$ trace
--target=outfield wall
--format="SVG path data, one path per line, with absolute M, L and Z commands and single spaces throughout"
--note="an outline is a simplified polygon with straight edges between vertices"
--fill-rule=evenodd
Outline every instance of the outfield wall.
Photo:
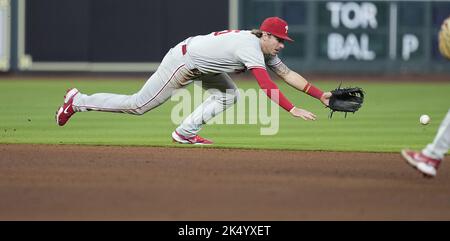
M 18 27 L 17 32 L 17 69 L 21 71 L 97 71 L 148 72 L 156 69 L 160 61 L 168 50 L 178 42 L 190 36 L 209 32 L 213 29 L 219 29 L 228 28 L 228 0 L 215 1 L 203 0 L 190 1 L 168 0 L 76 0 L 17 0 L 16 10 Z
M 189 36 L 225 29 L 256 29 L 264 18 L 270 16 L 280 16 L 288 21 L 290 35 L 297 41 L 286 44 L 286 48 L 280 55 L 291 68 L 301 72 L 332 73 L 413 73 L 450 74 L 450 62 L 443 59 L 437 49 L 437 33 L 444 18 L 450 15 L 450 0 L 440 1 L 389 1 L 383 0 L 361 1 L 297 0 L 196 0 L 188 1 L 178 0 L 23 0 L 0 0 L 0 71 L 26 72 L 31 71 L 131 72 L 145 72 L 154 71 L 169 48 Z

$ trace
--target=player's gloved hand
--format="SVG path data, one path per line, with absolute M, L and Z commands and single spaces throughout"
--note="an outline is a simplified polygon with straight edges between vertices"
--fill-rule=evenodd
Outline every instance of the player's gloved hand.
M 332 95 L 332 93 L 330 92 L 324 92 L 321 98 L 320 99 L 320 100 L 324 105 L 328 107 L 329 105 L 330 98 Z
M 316 119 L 316 115 L 306 110 L 295 107 L 289 112 L 295 117 L 299 117 L 305 120 L 314 120 Z
M 330 119 L 334 112 L 344 112 L 346 117 L 348 112 L 354 113 L 359 110 L 363 103 L 364 102 L 365 92 L 362 88 L 358 87 L 353 87 L 341 88 L 339 84 L 339 87 L 334 90 L 330 91 L 332 95 L 329 99 L 328 106 L 331 110 L 330 115 Z

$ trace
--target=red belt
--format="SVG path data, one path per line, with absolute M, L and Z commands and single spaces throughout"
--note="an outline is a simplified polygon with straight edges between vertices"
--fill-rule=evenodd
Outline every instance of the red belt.
M 187 46 L 188 45 L 184 44 L 182 46 L 182 54 L 185 55 L 187 51 Z

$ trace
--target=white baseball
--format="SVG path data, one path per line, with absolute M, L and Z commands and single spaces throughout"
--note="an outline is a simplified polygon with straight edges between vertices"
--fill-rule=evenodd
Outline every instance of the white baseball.
M 427 125 L 430 121 L 430 117 L 427 115 L 421 115 L 419 120 L 422 125 Z

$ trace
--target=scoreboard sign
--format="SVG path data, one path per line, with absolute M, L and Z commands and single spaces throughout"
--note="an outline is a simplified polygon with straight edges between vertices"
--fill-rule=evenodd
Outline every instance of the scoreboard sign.
M 341 3 L 343 2 L 329 2 L 320 7 L 325 7 L 328 12 L 326 20 L 328 20 L 329 25 L 332 29 L 332 32 L 328 33 L 326 37 L 323 41 L 327 41 L 327 57 L 332 60 L 347 59 L 353 57 L 359 60 L 374 60 L 377 54 L 370 44 L 369 31 L 378 28 L 378 22 L 377 18 L 378 14 L 378 10 L 381 6 L 377 7 L 374 3 L 366 2 L 359 3 L 353 2 Z M 361 33 L 348 32 L 361 29 Z
M 400 59 L 404 61 L 408 61 L 414 56 L 420 53 L 421 41 L 422 36 L 414 32 L 406 32 L 400 33 L 397 31 L 399 10 L 397 3 L 387 2 L 327 2 L 319 4 L 320 14 L 319 24 L 325 28 L 327 33 L 321 36 L 320 42 L 325 43 L 327 49 L 321 49 L 320 55 L 325 56 L 331 60 L 346 60 L 350 58 L 363 61 L 369 61 L 381 58 Z M 399 9 L 402 11 L 407 9 Z

